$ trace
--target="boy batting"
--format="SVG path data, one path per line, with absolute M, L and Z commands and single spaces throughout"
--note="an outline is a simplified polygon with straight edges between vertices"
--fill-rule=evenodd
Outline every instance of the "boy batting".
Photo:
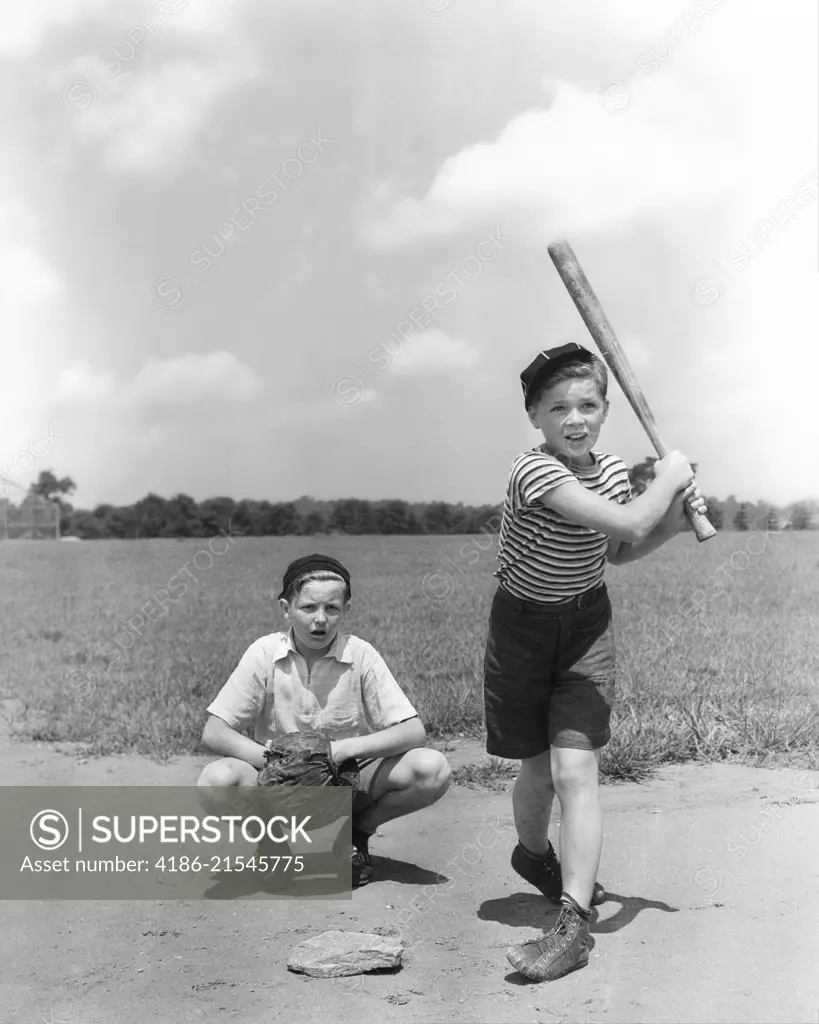
M 598 795 L 599 751 L 608 743 L 615 676 L 615 654 L 611 607 L 604 581 L 604 563 L 623 564 L 648 555 L 685 527 L 685 502 L 695 513 L 707 510 L 687 459 L 674 450 L 655 463 L 655 479 L 642 494 L 632 499 L 626 466 L 620 458 L 595 449 L 608 409 L 606 364 L 582 346 L 572 342 L 540 353 L 520 375 L 526 409 L 532 425 L 543 434 L 543 443 L 516 457 L 510 473 L 499 536 L 497 587 L 491 610 L 485 657 L 485 706 L 488 754 L 522 761 L 513 792 L 513 810 L 518 839 L 511 858 L 512 869 L 561 908 L 555 924 L 538 939 L 509 947 L 506 957 L 521 974 L 535 981 L 554 980 L 588 963 L 590 907 L 606 897 L 596 880 L 602 845 L 602 821 Z M 560 861 L 547 835 L 555 794 L 561 806 Z

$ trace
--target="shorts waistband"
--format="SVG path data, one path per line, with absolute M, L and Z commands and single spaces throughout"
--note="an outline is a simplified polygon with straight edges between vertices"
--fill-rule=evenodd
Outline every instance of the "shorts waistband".
M 505 590 L 502 585 L 498 587 L 497 594 L 507 606 L 513 608 L 520 613 L 551 614 L 560 614 L 592 605 L 603 597 L 608 591 L 604 582 L 597 587 L 582 593 L 566 601 L 558 602 L 539 602 L 519 598 Z

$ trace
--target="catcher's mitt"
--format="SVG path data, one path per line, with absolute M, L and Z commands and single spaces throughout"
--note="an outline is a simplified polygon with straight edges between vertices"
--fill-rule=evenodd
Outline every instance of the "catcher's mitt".
M 284 735 L 271 742 L 265 752 L 265 764 L 257 774 L 257 787 L 290 787 L 296 790 L 305 787 L 334 787 L 350 789 L 354 797 L 359 785 L 359 770 L 355 760 L 349 759 L 338 765 L 332 757 L 329 738 L 324 734 L 310 731 Z M 335 821 L 342 814 L 343 802 L 329 798 L 308 805 L 304 796 L 294 792 L 291 798 L 284 800 L 289 810 L 295 810 L 297 805 L 311 815 L 313 828 L 317 828 Z M 277 809 L 281 803 L 277 797 Z

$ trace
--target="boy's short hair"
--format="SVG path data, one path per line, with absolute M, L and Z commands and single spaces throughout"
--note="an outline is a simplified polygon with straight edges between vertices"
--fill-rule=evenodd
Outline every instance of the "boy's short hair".
M 590 358 L 586 358 L 564 362 L 553 371 L 543 383 L 539 385 L 527 402 L 527 408 L 536 408 L 546 391 L 557 384 L 567 380 L 589 378 L 594 381 L 603 400 L 607 399 L 608 373 L 605 363 L 596 355 L 590 353 Z
M 313 582 L 337 582 L 343 584 L 345 589 L 345 603 L 351 601 L 351 587 L 349 582 L 336 573 L 326 569 L 316 569 L 307 571 L 297 576 L 287 587 L 282 596 L 288 604 L 299 595 L 306 584 Z

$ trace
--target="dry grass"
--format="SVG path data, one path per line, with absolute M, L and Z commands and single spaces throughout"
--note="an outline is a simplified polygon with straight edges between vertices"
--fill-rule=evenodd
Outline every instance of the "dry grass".
M 482 654 L 493 584 L 494 553 L 485 537 L 241 538 L 207 568 L 206 541 L 106 541 L 69 545 L 26 541 L 0 544 L 0 675 L 6 697 L 18 699 L 20 711 L 14 724 L 20 736 L 84 743 L 94 753 L 134 750 L 157 757 L 197 750 L 206 707 L 253 639 L 280 626 L 274 595 L 281 569 L 294 556 L 318 549 L 337 555 L 352 569 L 354 607 L 348 629 L 371 641 L 381 651 L 434 736 L 482 733 Z M 604 753 L 603 776 L 609 780 L 641 779 L 661 764 L 697 759 L 819 766 L 819 642 L 814 611 L 819 597 L 819 533 L 771 535 L 724 533 L 698 546 L 691 536 L 682 536 L 648 559 L 608 572 L 618 638 L 620 688 L 613 740 Z M 129 640 L 127 620 L 188 564 L 187 593 Z M 710 595 L 701 614 L 684 615 L 699 589 Z M 129 647 L 117 662 L 110 660 L 116 636 Z M 669 631 L 667 622 L 679 614 L 679 623 Z M 718 597 L 713 577 L 724 580 Z

